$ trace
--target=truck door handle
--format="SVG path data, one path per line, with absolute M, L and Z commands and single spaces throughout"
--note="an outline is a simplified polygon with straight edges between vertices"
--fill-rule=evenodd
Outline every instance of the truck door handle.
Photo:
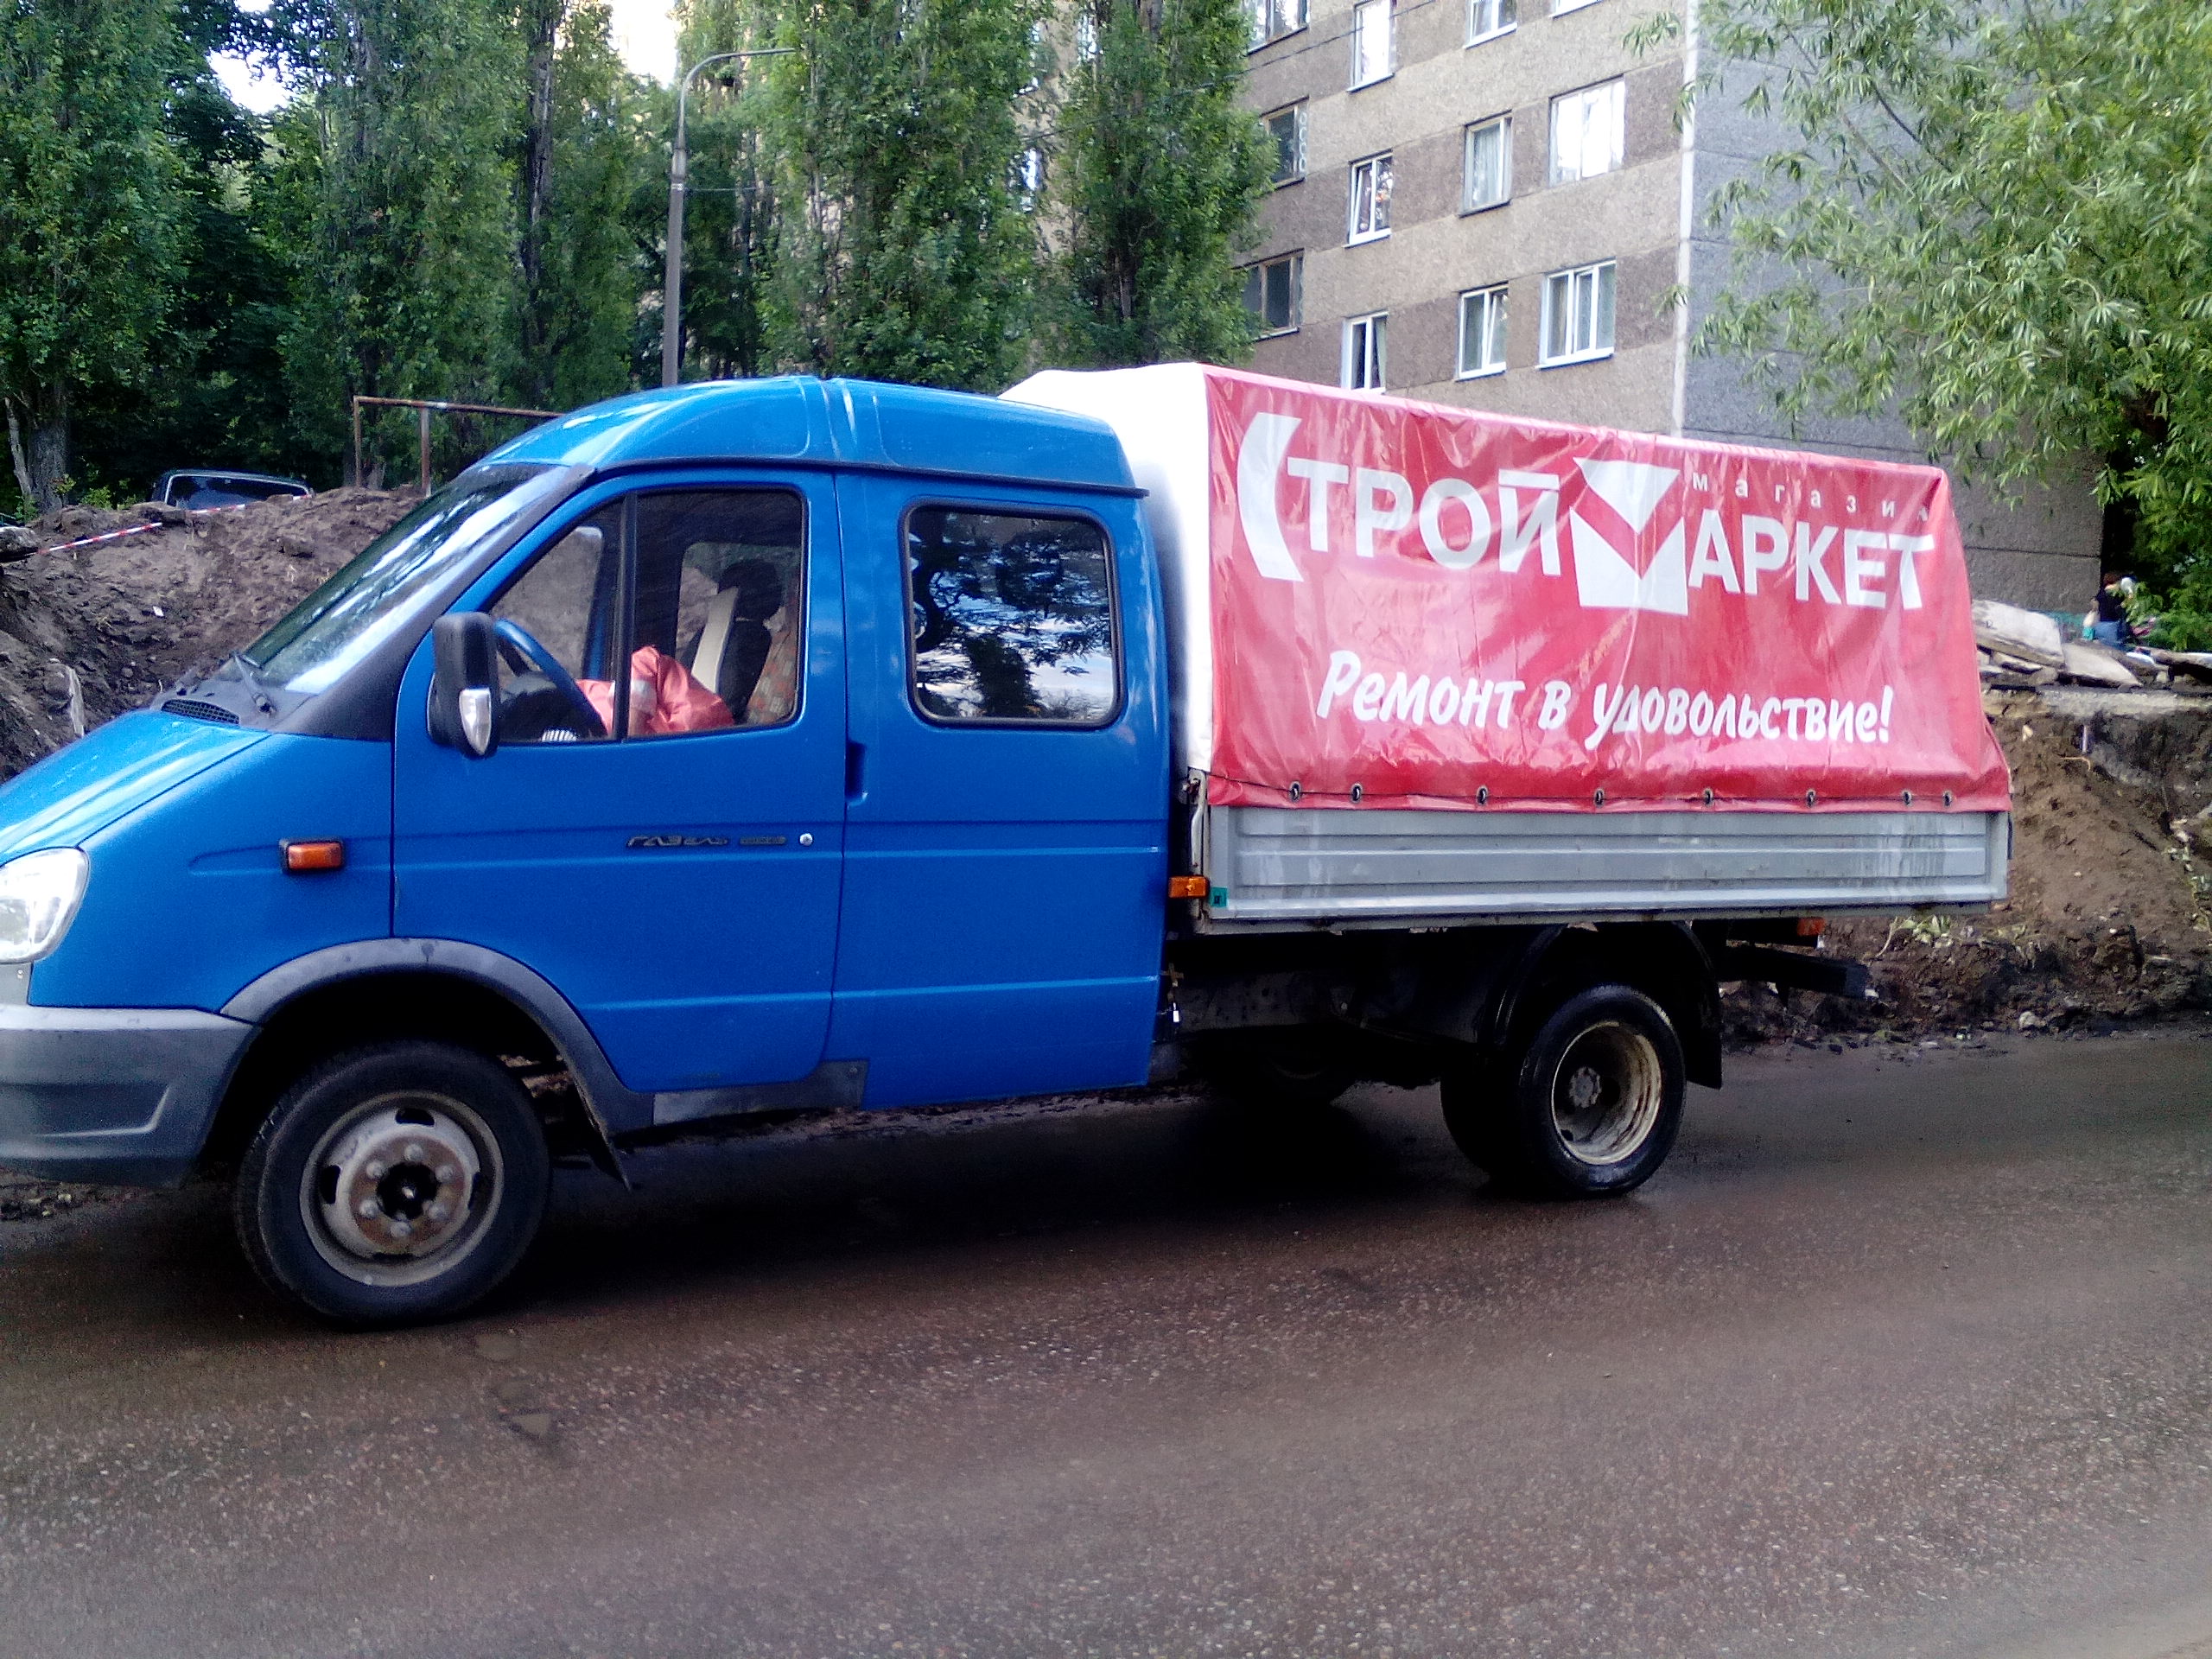
M 855 802 L 863 798 L 865 794 L 864 774 L 865 746 L 849 741 L 846 746 L 845 769 L 845 791 L 848 800 Z

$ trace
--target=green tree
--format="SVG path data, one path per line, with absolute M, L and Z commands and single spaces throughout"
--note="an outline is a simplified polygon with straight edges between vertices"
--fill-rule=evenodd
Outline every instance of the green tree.
M 1028 349 L 1042 250 L 1037 215 L 1020 189 L 1020 173 L 1032 141 L 1018 107 L 1040 81 L 1039 33 L 1047 16 L 1047 0 L 785 0 L 777 41 L 798 48 L 799 56 L 771 60 L 763 128 L 779 203 L 769 334 L 777 359 L 816 373 L 860 375 L 954 387 L 996 390 L 1015 375 Z
M 524 111 L 524 46 L 513 16 L 490 0 L 293 0 L 285 15 L 308 89 L 276 128 L 288 175 L 274 192 L 305 207 L 304 232 L 292 250 L 296 315 L 283 343 L 295 423 L 328 454 L 344 446 L 350 394 L 497 401 L 515 380 L 519 296 L 512 162 Z
M 1053 336 L 1062 355 L 1071 362 L 1111 366 L 1182 359 L 1239 363 L 1249 357 L 1254 327 L 1231 258 L 1252 244 L 1268 172 L 1264 134 L 1239 101 L 1249 26 L 1239 0 L 1083 0 L 1078 39 L 1096 48 L 1078 52 L 1060 123 L 1053 200 L 1066 216 L 1065 246 L 1057 267 L 1062 302 Z
M 773 269 L 777 215 L 772 177 L 764 158 L 762 86 L 769 61 L 711 66 L 694 80 L 687 117 L 690 178 L 686 195 L 684 320 L 687 373 L 697 378 L 760 375 L 775 367 L 768 338 L 768 279 Z M 715 54 L 770 47 L 776 18 L 766 7 L 734 0 L 688 0 L 681 13 L 678 72 Z M 667 179 L 664 166 L 639 214 L 664 241 Z M 670 96 L 664 130 L 672 131 L 675 103 Z
M 558 246 L 553 206 L 557 117 L 556 73 L 569 0 L 518 0 L 517 23 L 523 41 L 523 105 L 515 161 L 517 246 L 519 276 L 518 320 L 520 352 L 517 374 L 520 385 L 536 390 L 550 381 L 554 277 L 548 266 Z
M 638 251 L 627 221 L 630 200 L 652 166 L 653 101 L 621 64 L 611 42 L 608 12 L 602 0 L 524 0 L 524 98 L 516 167 L 516 213 L 520 289 L 515 395 L 535 405 L 569 408 L 626 391 L 631 378 L 631 332 L 641 279 Z
M 1732 228 L 1738 279 L 1698 331 L 1700 348 L 1744 356 L 1788 412 L 1899 410 L 1929 448 L 2001 485 L 2053 473 L 2086 453 L 2102 461 L 2101 492 L 2139 515 L 2145 554 L 2176 575 L 2212 547 L 2212 6 L 2185 0 L 1699 0 L 1700 53 L 1713 70 L 1691 91 L 1708 97 L 1726 79 L 1789 137 L 1758 172 L 1719 191 L 1714 217 Z
M 175 8 L 175 54 L 166 73 L 165 125 L 175 159 L 181 212 L 174 304 L 149 356 L 156 372 L 132 385 L 111 384 L 88 392 L 74 423 L 75 472 L 83 482 L 141 492 L 168 465 L 202 464 L 293 471 L 315 461 L 292 441 L 283 384 L 281 340 L 291 305 L 284 265 L 257 219 L 256 203 L 264 153 L 264 124 L 231 99 L 208 65 L 208 53 L 262 44 L 230 0 L 181 0 Z
M 13 6 L 0 38 L 0 402 L 4 402 L 10 457 L 18 488 L 41 511 L 60 504 L 71 468 L 71 416 L 86 393 L 143 383 L 174 304 L 182 207 L 177 188 L 178 162 L 163 122 L 164 101 L 178 48 L 168 0 L 42 0 Z

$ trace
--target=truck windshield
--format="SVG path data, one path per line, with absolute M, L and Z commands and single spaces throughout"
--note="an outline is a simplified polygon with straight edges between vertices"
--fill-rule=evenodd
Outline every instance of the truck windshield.
M 264 681 L 297 693 L 312 694 L 326 690 L 414 616 L 439 590 L 444 579 L 486 543 L 539 505 L 543 494 L 560 486 L 560 470 L 534 465 L 473 468 L 417 507 L 327 581 L 242 654 Z

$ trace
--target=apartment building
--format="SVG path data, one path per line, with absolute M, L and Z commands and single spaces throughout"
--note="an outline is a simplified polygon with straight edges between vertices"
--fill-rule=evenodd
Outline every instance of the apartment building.
M 1674 118 L 1693 40 L 1639 55 L 1626 42 L 1631 30 L 1676 0 L 1249 0 L 1252 33 L 1246 96 L 1274 140 L 1275 187 L 1267 207 L 1265 239 L 1247 269 L 1246 299 L 1263 324 L 1253 365 L 1263 372 L 1522 415 L 1754 444 L 1789 444 L 1888 459 L 1922 460 L 1909 435 L 1893 421 L 1831 422 L 1791 434 L 1735 364 L 1690 353 L 1690 333 L 1730 275 L 1728 251 L 1702 212 L 1710 192 L 1765 154 L 1771 133 L 1730 99 L 1710 100 L 1685 130 Z M 2080 607 L 2094 589 L 2101 522 L 2084 474 L 2082 484 L 2003 504 L 1967 489 L 1960 505 L 1978 592 L 2043 608 Z M 1661 303 L 1677 283 L 1691 294 L 1688 311 Z

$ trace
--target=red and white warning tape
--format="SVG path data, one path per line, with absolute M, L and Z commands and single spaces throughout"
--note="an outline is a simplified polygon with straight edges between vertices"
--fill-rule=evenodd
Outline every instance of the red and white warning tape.
M 33 550 L 48 554 L 80 549 L 161 530 L 168 526 L 157 519 Z M 199 510 L 191 516 L 197 517 L 240 511 L 249 503 L 238 505 Z

